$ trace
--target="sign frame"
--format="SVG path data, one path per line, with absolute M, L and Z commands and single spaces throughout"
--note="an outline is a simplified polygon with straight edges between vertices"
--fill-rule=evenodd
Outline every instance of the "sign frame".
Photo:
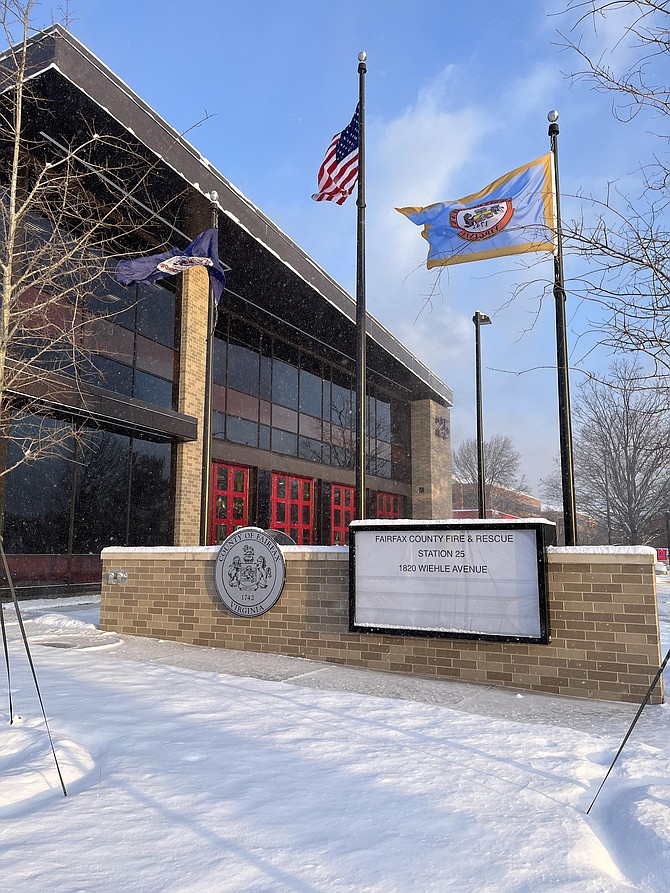
M 556 525 L 552 522 L 540 519 L 506 521 L 488 520 L 467 520 L 414 521 L 353 521 L 350 527 L 349 550 L 349 632 L 368 633 L 384 635 L 516 643 L 549 644 L 549 625 L 546 548 L 556 543 Z M 498 533 L 515 530 L 535 532 L 534 560 L 537 574 L 538 622 L 537 635 L 500 634 L 475 630 L 470 630 L 415 626 L 401 626 L 365 623 L 357 620 L 357 606 L 356 590 L 358 551 L 363 548 L 357 544 L 357 534 L 370 533 L 389 535 L 419 535 L 437 531 L 468 535 L 487 533 Z

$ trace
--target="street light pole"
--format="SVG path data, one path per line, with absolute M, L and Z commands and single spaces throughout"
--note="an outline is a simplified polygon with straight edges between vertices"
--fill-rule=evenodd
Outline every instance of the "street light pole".
M 475 350 L 476 372 L 476 406 L 477 428 L 477 456 L 478 478 L 478 516 L 481 520 L 486 518 L 485 470 L 484 453 L 482 398 L 480 329 L 482 325 L 488 325 L 493 324 L 489 316 L 477 310 L 472 319 L 475 326 Z

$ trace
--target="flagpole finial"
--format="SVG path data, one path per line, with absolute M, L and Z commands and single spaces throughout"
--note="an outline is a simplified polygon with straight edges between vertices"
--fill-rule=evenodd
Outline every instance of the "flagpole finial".
M 367 53 L 365 51 L 361 51 L 358 55 L 358 61 L 362 63 L 366 61 L 367 57 Z
M 549 122 L 548 134 L 550 137 L 554 137 L 558 135 L 559 131 L 559 127 L 558 122 L 559 115 L 558 111 L 554 109 L 550 111 L 547 115 L 547 119 Z
M 219 199 L 218 193 L 216 190 L 212 190 L 209 194 L 210 202 L 214 203 L 218 202 L 218 197 Z

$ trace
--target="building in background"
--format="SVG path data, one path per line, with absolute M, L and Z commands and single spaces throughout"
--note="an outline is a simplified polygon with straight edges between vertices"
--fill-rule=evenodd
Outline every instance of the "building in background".
M 524 518 L 543 517 L 541 501 L 530 495 L 510 488 L 495 485 L 486 488 L 487 518 Z M 454 480 L 452 484 L 453 518 L 478 518 L 478 489 L 476 484 Z
M 227 271 L 227 288 L 220 303 L 213 348 L 212 434 L 207 543 L 219 543 L 238 526 L 251 525 L 283 531 L 299 544 L 345 544 L 354 509 L 354 459 L 356 326 L 354 299 L 188 143 L 70 34 L 56 25 L 30 40 L 28 56 L 31 95 L 24 110 L 29 129 L 56 158 L 83 133 L 109 134 L 126 146 L 131 165 L 122 152 L 114 159 L 115 183 L 89 183 L 92 197 L 111 187 L 132 192 L 141 181 L 146 207 L 161 209 L 126 248 L 143 255 L 185 244 L 210 226 L 210 191 L 218 192 L 219 256 Z M 18 467 L 0 480 L 3 542 L 17 583 L 24 592 L 71 591 L 99 583 L 101 549 L 110 545 L 193 545 L 200 542 L 208 293 L 207 274 L 197 268 L 170 280 L 124 288 L 113 279 L 114 257 L 103 258 L 90 300 L 115 308 L 76 383 L 56 374 L 41 403 L 51 425 L 61 433 L 62 448 L 50 458 Z M 368 330 L 367 517 L 443 518 L 451 515 L 450 389 L 371 316 Z M 37 418 L 20 412 L 22 394 L 17 392 L 14 434 L 29 433 Z M 14 436 L 3 456 L 10 468 L 21 445 Z M 7 53 L 0 65 L 12 64 Z

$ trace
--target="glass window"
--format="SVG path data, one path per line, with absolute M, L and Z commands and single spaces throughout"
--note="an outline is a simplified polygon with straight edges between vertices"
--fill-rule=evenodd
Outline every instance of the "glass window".
M 271 401 L 272 395 L 271 379 L 272 377 L 272 361 L 270 356 L 263 354 L 260 359 L 260 395 L 262 400 Z M 269 339 L 264 339 L 264 343 Z
M 233 510 L 233 521 L 242 521 L 245 516 L 245 496 L 236 496 L 232 498 Z
M 392 452 L 391 444 L 381 440 L 376 442 L 376 454 L 379 459 L 390 460 Z
M 48 334 L 48 326 L 58 324 L 61 330 L 67 324 L 68 314 L 75 313 L 72 301 L 74 290 L 79 294 L 85 289 L 86 301 L 78 303 L 79 345 L 92 353 L 87 361 L 79 363 L 76 371 L 69 355 L 46 344 L 48 349 L 34 359 L 37 363 L 69 375 L 79 374 L 83 382 L 126 396 L 133 396 L 172 408 L 172 395 L 166 398 L 166 387 L 160 386 L 156 399 L 156 385 L 149 389 L 146 379 L 141 383 L 142 393 L 133 393 L 133 366 L 171 382 L 175 380 L 176 310 L 175 285 L 167 280 L 159 284 L 141 283 L 126 288 L 117 282 L 113 274 L 115 260 L 94 252 L 84 253 L 78 247 L 76 233 L 62 232 L 57 236 L 70 250 L 68 261 L 59 279 L 66 301 L 52 305 L 43 321 L 44 331 Z M 30 219 L 27 232 L 29 241 L 49 238 L 54 229 L 39 218 Z
M 354 468 L 354 454 L 352 450 L 346 447 L 331 445 L 330 454 L 330 464 L 334 466 L 345 468 Z
M 35 451 L 37 442 L 45 437 L 62 440 L 60 446 L 54 447 L 54 455 L 19 465 L 5 476 L 4 547 L 7 553 L 58 553 L 67 552 L 68 543 L 69 511 L 72 490 L 74 443 L 68 436 L 71 429 L 68 424 L 50 419 L 30 416 L 18 416 L 13 427 L 8 459 L 10 466 L 19 460 L 28 449 Z
M 322 383 L 323 387 L 322 417 L 325 421 L 330 421 L 331 401 L 331 381 L 324 379 Z
M 280 429 L 273 428 L 271 437 L 272 451 L 297 456 L 297 435 Z
M 377 400 L 376 415 L 376 429 L 375 436 L 379 439 L 391 443 L 391 407 L 390 403 L 381 400 Z
M 293 409 L 298 409 L 298 368 L 280 360 L 274 359 L 272 369 L 272 401 L 282 406 Z
M 283 430 L 290 431 L 294 433 L 298 433 L 298 413 L 292 410 L 276 405 L 272 405 L 272 414 L 271 418 L 273 427 L 279 428 Z
M 171 381 L 175 378 L 175 351 L 139 335 L 136 338 L 135 354 L 135 365 L 142 370 Z M 113 358 L 132 364 L 133 360 L 131 353 L 130 361 L 126 361 L 123 357 L 119 356 Z M 116 327 L 118 331 L 123 331 Z
M 382 440 L 388 443 L 391 441 L 391 404 L 375 397 L 368 397 L 368 410 L 366 430 L 369 436 L 376 440 Z
M 301 368 L 299 381 L 300 383 L 300 411 L 316 417 L 320 418 L 322 414 L 322 379 L 316 375 Z
M 377 475 L 384 478 L 391 478 L 391 474 L 392 466 L 390 461 L 383 460 L 379 459 L 377 462 Z
M 259 360 L 260 336 L 258 330 L 238 319 L 231 318 L 229 322 L 229 339 L 227 362 L 228 366 L 227 379 L 227 385 L 231 388 L 253 396 L 258 396 L 259 390 Z
M 86 307 L 92 314 L 109 316 L 113 322 L 131 330 L 135 328 L 137 293 L 136 286 L 126 287 L 117 282 L 113 275 L 104 271 L 101 275 L 92 280 L 88 289 Z
M 212 437 L 221 439 L 225 438 L 225 422 L 226 418 L 224 414 L 219 412 L 212 412 Z
M 219 337 L 215 337 L 213 341 L 212 364 L 213 362 L 212 370 L 214 383 L 220 385 L 225 386 L 226 380 L 226 371 L 227 343 Z
M 173 408 L 173 385 L 171 381 L 167 381 L 139 370 L 135 372 L 135 380 L 134 397 L 142 401 L 167 408 Z
M 129 500 L 130 437 L 103 431 L 86 431 L 77 447 L 77 466 L 75 500 L 75 522 L 73 551 L 79 553 L 98 553 L 108 545 L 127 545 L 127 517 Z
M 259 418 L 259 400 L 254 397 L 229 388 L 228 387 L 227 392 L 226 408 L 228 415 L 243 418 L 251 421 L 258 422 Z
M 308 459 L 314 461 L 321 462 L 321 449 L 322 445 L 320 441 L 314 439 L 300 436 L 298 444 L 298 454 L 300 458 Z
M 170 443 L 155 443 L 136 438 L 132 442 L 132 472 L 130 502 L 130 516 L 128 544 L 134 546 L 145 546 L 168 545 L 172 542 L 173 528 L 172 485 L 172 448 Z
M 171 348 L 175 348 L 175 308 L 176 300 L 174 292 L 164 284 L 138 283 L 137 332 L 152 340 Z
M 135 338 L 134 333 L 107 320 L 98 320 L 92 319 L 85 324 L 83 331 L 85 342 L 85 346 L 95 353 L 102 353 L 110 359 L 128 366 L 132 366 L 134 361 L 135 347 Z M 172 373 L 171 366 L 168 375 Z
M 93 385 L 127 396 L 132 396 L 132 368 L 99 355 L 92 355 L 88 366 L 82 369 L 81 376 L 83 380 Z
M 228 370 L 227 385 L 231 388 L 253 396 L 258 396 L 259 390 L 259 354 L 246 347 L 231 343 L 228 348 Z
M 352 393 L 350 389 L 339 384 L 333 383 L 331 391 L 331 419 L 332 423 L 344 428 L 353 428 L 354 424 L 354 417 L 352 397 Z
M 71 376 L 75 374 L 75 364 L 73 360 L 72 349 L 64 344 L 54 344 L 51 340 L 37 337 L 30 331 L 30 343 L 26 343 L 22 338 L 15 338 L 8 345 L 8 350 L 11 357 L 24 363 L 33 365 L 38 368 L 52 371 Z
M 233 416 L 228 415 L 226 418 L 226 439 L 232 442 L 254 447 L 258 447 L 258 423 Z

